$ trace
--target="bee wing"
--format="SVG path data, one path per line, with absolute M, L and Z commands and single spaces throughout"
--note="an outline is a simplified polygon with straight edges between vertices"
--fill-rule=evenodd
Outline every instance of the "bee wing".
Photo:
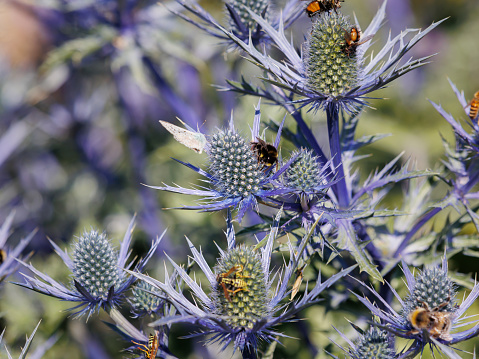
M 374 35 L 373 33 L 373 35 L 369 35 L 362 39 L 363 40 L 356 45 L 360 45 L 372 39 Z
M 202 153 L 202 152 L 205 147 L 207 142 L 205 137 L 202 133 L 190 131 L 164 121 L 159 121 L 165 129 L 172 134 L 175 139 L 182 144 L 198 153 Z

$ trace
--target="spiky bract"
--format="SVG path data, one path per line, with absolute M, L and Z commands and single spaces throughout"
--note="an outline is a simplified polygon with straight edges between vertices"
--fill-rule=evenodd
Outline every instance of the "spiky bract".
M 348 54 L 344 51 L 345 43 L 345 31 L 350 29 L 351 25 L 346 17 L 334 11 L 322 13 L 313 23 L 312 32 L 308 44 L 308 48 L 305 59 L 306 77 L 307 85 L 314 91 L 323 93 L 334 98 L 357 85 L 359 65 L 355 54 Z
M 210 142 L 211 147 L 209 154 L 211 171 L 215 174 L 216 179 L 215 184 L 219 192 L 229 197 L 246 197 L 258 191 L 260 188 L 259 184 L 263 180 L 264 176 L 260 168 L 248 142 L 238 134 L 230 130 L 226 131 L 221 131 L 213 136 Z
M 89 232 L 85 232 L 74 245 L 73 258 L 74 265 L 73 270 L 74 279 L 86 289 L 92 297 L 107 300 L 109 291 L 113 287 L 118 286 L 121 282 L 118 264 L 118 253 L 113 248 L 109 240 L 106 235 L 95 230 Z
M 229 292 L 229 301 L 224 292 L 224 289 L 219 282 L 212 290 L 213 300 L 216 314 L 223 315 L 228 317 L 227 322 L 234 328 L 243 328 L 251 330 L 259 319 L 263 318 L 269 315 L 268 303 L 270 298 L 268 296 L 268 288 L 262 265 L 261 256 L 249 246 L 240 246 L 227 251 L 214 268 L 214 272 L 218 275 L 227 273 L 236 266 L 241 266 L 242 271 L 232 273 L 227 277 L 230 279 L 239 279 L 244 281 L 245 286 L 236 293 Z

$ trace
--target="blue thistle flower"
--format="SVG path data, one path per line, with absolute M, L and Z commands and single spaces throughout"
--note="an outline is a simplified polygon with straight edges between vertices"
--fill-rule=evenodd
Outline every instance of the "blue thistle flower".
M 78 317 L 85 314 L 89 317 L 101 308 L 109 311 L 118 306 L 126 291 L 134 281 L 135 277 L 125 275 L 123 269 L 131 267 L 132 263 L 126 264 L 129 254 L 129 247 L 134 226 L 134 218 L 133 218 L 121 244 L 120 251 L 116 252 L 112 247 L 110 241 L 105 235 L 93 230 L 84 233 L 73 246 L 73 261 L 66 251 L 62 251 L 54 242 L 49 240 L 55 250 L 73 274 L 73 279 L 70 286 L 65 286 L 38 270 L 30 264 L 20 262 L 27 268 L 34 273 L 36 278 L 22 273 L 27 283 L 14 283 L 20 286 L 66 301 L 80 303 L 69 310 L 79 310 L 74 314 Z M 142 270 L 157 248 L 161 240 L 162 236 L 152 242 L 150 249 L 145 258 L 139 261 L 135 267 L 138 271 Z
M 231 343 L 237 349 L 256 357 L 259 341 L 277 341 L 276 336 L 283 336 L 272 327 L 289 321 L 301 310 L 319 301 L 318 295 L 338 280 L 352 271 L 356 266 L 342 270 L 322 283 L 319 275 L 315 286 L 310 291 L 306 290 L 302 298 L 284 305 L 280 303 L 289 295 L 288 283 L 297 268 L 299 260 L 311 234 L 305 236 L 297 248 L 290 247 L 290 259 L 288 264 L 282 271 L 277 285 L 273 285 L 273 276 L 270 269 L 271 253 L 278 229 L 280 215 L 279 213 L 268 236 L 262 246 L 258 245 L 254 248 L 246 245 L 237 246 L 231 218 L 229 214 L 227 236 L 228 250 L 220 250 L 220 258 L 212 270 L 199 250 L 187 239 L 189 247 L 196 262 L 206 276 L 210 286 L 210 293 L 205 292 L 202 286 L 190 277 L 186 271 L 170 259 L 175 271 L 190 288 L 195 298 L 193 302 L 173 285 L 167 273 L 163 282 L 132 271 L 128 272 L 162 290 L 177 310 L 177 315 L 165 317 L 149 325 L 158 326 L 183 322 L 191 323 L 199 327 L 200 333 L 190 334 L 190 337 L 211 333 L 210 341 L 223 343 L 223 350 Z
M 275 182 L 294 160 L 294 156 L 275 173 L 271 174 L 272 168 L 264 170 L 255 155 L 248 140 L 237 133 L 233 123 L 233 117 L 231 117 L 228 129 L 219 131 L 210 138 L 205 148 L 209 158 L 210 167 L 208 172 L 182 161 L 177 161 L 206 177 L 206 182 L 211 185 L 211 189 L 188 189 L 180 187 L 162 186 L 150 186 L 151 188 L 178 193 L 203 196 L 207 203 L 196 206 L 185 206 L 180 209 L 187 209 L 207 211 L 216 211 L 228 208 L 239 208 L 237 218 L 240 223 L 247 210 L 253 207 L 257 207 L 258 202 L 266 201 L 271 197 L 290 192 L 290 190 L 283 187 L 271 188 L 271 184 Z M 258 104 L 255 114 L 253 126 L 251 133 L 251 141 L 255 142 L 260 137 L 259 132 L 261 112 Z M 273 145 L 278 147 L 284 120 L 282 122 Z
M 133 309 L 135 317 L 141 317 L 147 314 L 152 315 L 159 310 L 163 306 L 164 302 L 159 296 L 154 294 L 155 288 L 150 284 L 143 281 L 139 281 L 132 287 L 132 296 L 128 299 Z
M 405 263 L 401 263 L 405 276 L 409 294 L 403 301 L 391 286 L 390 287 L 401 306 L 400 312 L 396 312 L 374 289 L 363 284 L 378 300 L 385 309 L 380 309 L 365 298 L 355 294 L 358 299 L 371 310 L 372 314 L 378 316 L 383 324 L 373 324 L 400 337 L 415 340 L 408 350 L 408 354 L 421 352 L 426 345 L 436 346 L 442 352 L 451 350 L 447 347 L 479 335 L 479 325 L 474 325 L 471 329 L 462 330 L 460 329 L 477 321 L 470 321 L 471 316 L 464 316 L 465 312 L 479 296 L 479 284 L 476 283 L 468 296 L 459 306 L 456 302 L 456 288 L 452 281 L 447 275 L 448 269 L 446 257 L 444 257 L 441 267 L 426 268 L 414 277 Z
M 263 31 L 262 26 L 257 23 L 256 17 L 251 14 L 253 13 L 260 17 L 277 30 L 281 22 L 286 29 L 303 13 L 303 9 L 297 6 L 297 0 L 288 0 L 281 11 L 273 13 L 271 7 L 271 1 L 267 0 L 224 0 L 227 12 L 228 30 L 244 42 L 253 44 L 255 46 L 262 43 L 270 43 L 271 41 L 267 33 Z M 218 30 L 218 21 L 195 1 L 183 0 L 175 0 L 180 4 L 189 12 L 200 20 L 194 19 L 172 9 L 170 11 L 190 23 L 206 32 L 210 35 L 222 40 L 227 44 L 229 48 L 237 48 L 237 45 L 226 35 L 222 31 Z

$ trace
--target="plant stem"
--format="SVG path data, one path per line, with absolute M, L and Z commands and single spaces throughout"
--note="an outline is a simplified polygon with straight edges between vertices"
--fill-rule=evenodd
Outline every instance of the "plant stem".
M 339 107 L 333 103 L 326 106 L 328 130 L 330 151 L 334 168 L 335 175 L 338 181 L 337 183 L 333 185 L 333 190 L 336 195 L 339 204 L 341 208 L 346 208 L 349 206 L 350 198 L 350 194 L 347 188 L 342 161 L 342 155 L 339 130 Z

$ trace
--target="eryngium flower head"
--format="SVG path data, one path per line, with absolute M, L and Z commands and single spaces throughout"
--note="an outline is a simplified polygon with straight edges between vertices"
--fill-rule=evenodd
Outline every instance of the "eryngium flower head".
M 257 31 L 257 25 L 255 20 L 251 16 L 247 9 L 249 9 L 256 14 L 260 15 L 267 20 L 269 12 L 268 11 L 269 0 L 227 0 L 227 2 L 234 10 L 236 14 L 237 18 L 235 20 L 234 16 L 230 16 L 229 21 L 232 31 L 238 33 L 238 31 L 241 33 L 245 31 L 245 30 L 253 32 Z M 241 24 L 238 24 L 238 20 L 240 20 Z
M 117 265 L 118 257 L 118 252 L 114 250 L 110 242 L 105 233 L 100 233 L 94 229 L 89 232 L 84 232 L 74 245 L 73 256 L 73 274 L 74 280 L 82 286 L 91 296 L 107 301 L 110 290 L 121 285 L 121 272 Z
M 363 336 L 362 334 L 355 344 L 355 351 L 351 351 L 350 354 L 351 358 L 358 359 L 392 359 L 396 357 L 396 354 L 394 350 L 394 344 L 391 340 L 390 334 L 375 327 L 371 327 Z
M 367 105 L 368 93 L 383 88 L 396 79 L 414 69 L 424 65 L 429 57 L 410 59 L 399 66 L 400 61 L 414 45 L 441 22 L 434 23 L 423 31 L 407 29 L 393 38 L 389 38 L 384 46 L 366 63 L 365 54 L 372 43 L 371 39 L 379 29 L 385 17 L 386 0 L 381 7 L 369 25 L 361 34 L 359 24 L 349 25 L 349 21 L 338 12 L 332 11 L 319 15 L 313 24 L 313 30 L 308 41 L 307 51 L 298 51 L 299 47 L 293 45 L 285 34 L 282 22 L 277 29 L 256 14 L 249 12 L 281 52 L 280 59 L 276 60 L 273 55 L 266 50 L 259 50 L 230 31 L 216 24 L 219 29 L 251 57 L 253 63 L 269 74 L 261 87 L 248 83 L 244 79 L 239 83 L 230 82 L 226 89 L 246 94 L 266 97 L 283 106 L 297 103 L 301 106 L 309 105 L 313 109 L 341 108 L 353 114 L 362 105 Z M 283 95 L 276 88 L 272 89 L 266 86 L 266 83 L 272 84 L 284 90 Z M 409 35 L 413 32 L 417 33 L 408 40 Z M 357 31 L 358 35 L 352 36 L 352 31 Z
M 259 319 L 268 314 L 268 297 L 269 287 L 264 274 L 260 254 L 251 247 L 242 245 L 225 252 L 213 269 L 217 279 L 216 283 L 212 287 L 213 309 L 214 313 L 218 315 L 227 317 L 226 321 L 232 328 L 252 330 Z
M 163 303 L 162 299 L 153 293 L 158 290 L 149 283 L 143 281 L 139 281 L 132 287 L 132 295 L 129 300 L 132 306 L 136 316 L 141 316 L 144 314 L 152 315 L 154 313 L 159 310 Z
M 406 279 L 406 283 L 410 293 L 405 300 L 401 299 L 395 290 L 392 291 L 402 308 L 399 314 L 374 289 L 364 284 L 386 309 L 384 310 L 378 308 L 367 299 L 355 294 L 358 299 L 371 310 L 372 314 L 378 316 L 383 324 L 374 324 L 400 337 L 415 340 L 407 352 L 420 353 L 426 344 L 436 345 L 440 351 L 448 350 L 447 346 L 472 338 L 479 334 L 479 326 L 475 325 L 471 329 L 459 330 L 476 322 L 476 320 L 471 321 L 471 316 L 463 316 L 479 295 L 479 284 L 475 283 L 473 288 L 467 298 L 458 306 L 455 302 L 456 288 L 447 274 L 448 268 L 446 257 L 444 257 L 441 267 L 433 267 L 424 269 L 415 278 L 403 261 L 402 266 Z M 424 313 L 424 317 L 419 316 L 420 312 Z M 414 316 L 410 314 L 417 310 Z M 428 318 L 433 318 L 429 322 Z
M 196 206 L 184 206 L 180 209 L 195 209 L 205 211 L 217 211 L 222 209 L 239 207 L 237 218 L 240 222 L 247 210 L 253 207 L 257 207 L 258 200 L 262 200 L 274 196 L 280 195 L 292 191 L 282 186 L 273 189 L 271 184 L 275 182 L 294 160 L 294 156 L 276 172 L 272 175 L 272 167 L 263 168 L 248 140 L 236 132 L 233 122 L 232 116 L 228 128 L 212 135 L 204 150 L 208 155 L 210 164 L 209 173 L 188 163 L 178 161 L 207 178 L 206 182 L 210 183 L 211 189 L 188 189 L 180 187 L 162 186 L 149 186 L 153 188 L 178 193 L 203 196 L 209 202 Z M 261 115 L 258 103 L 251 132 L 251 142 L 256 142 L 260 137 L 259 132 Z M 273 145 L 277 148 L 279 144 L 284 119 L 280 126 Z
M 320 14 L 318 19 L 313 22 L 312 30 L 306 46 L 306 55 L 304 60 L 306 75 L 306 84 L 313 90 L 324 94 L 330 97 L 335 98 L 353 88 L 358 84 L 359 66 L 357 53 L 354 49 L 354 44 L 349 54 L 345 41 L 345 32 L 352 28 L 347 18 L 339 12 L 331 11 Z
M 189 247 L 197 264 L 205 274 L 212 292 L 206 293 L 203 286 L 190 277 L 185 270 L 170 259 L 175 271 L 190 288 L 195 299 L 191 302 L 190 295 L 185 296 L 166 272 L 164 283 L 139 273 L 128 272 L 162 290 L 168 300 L 178 310 L 176 315 L 163 318 L 149 325 L 153 327 L 182 322 L 192 323 L 200 330 L 190 336 L 210 334 L 209 341 L 224 343 L 223 350 L 232 342 L 235 348 L 251 354 L 257 351 L 259 342 L 263 340 L 269 342 L 283 335 L 272 327 L 289 321 L 301 310 L 319 301 L 318 296 L 322 291 L 353 270 L 355 266 L 342 270 L 322 283 L 320 275 L 310 291 L 306 290 L 302 298 L 288 304 L 287 308 L 280 304 L 289 294 L 289 281 L 298 268 L 298 262 L 306 245 L 310 239 L 310 235 L 305 236 L 298 247 L 290 246 L 290 261 L 281 272 L 277 285 L 271 285 L 276 275 L 271 273 L 270 267 L 273 245 L 278 230 L 280 215 L 277 216 L 264 245 L 256 249 L 246 246 L 236 246 L 234 228 L 229 214 L 227 235 L 228 250 L 220 250 L 220 257 L 216 266 L 212 271 L 201 252 L 187 239 Z
M 125 292 L 134 281 L 135 277 L 127 276 L 124 270 L 130 268 L 133 262 L 126 263 L 130 253 L 129 248 L 134 225 L 134 218 L 133 218 L 121 244 L 120 251 L 116 252 L 112 247 L 110 242 L 105 235 L 93 230 L 84 234 L 75 244 L 73 250 L 73 261 L 66 251 L 62 251 L 54 242 L 50 241 L 56 252 L 73 274 L 73 283 L 66 286 L 56 281 L 47 275 L 41 272 L 31 265 L 21 262 L 27 268 L 34 273 L 35 278 L 22 273 L 27 283 L 14 283 L 23 287 L 66 301 L 76 302 L 80 304 L 70 309 L 71 311 L 80 308 L 75 314 L 79 316 L 86 314 L 90 315 L 101 308 L 108 310 L 117 306 L 123 297 Z M 136 263 L 135 269 L 141 271 L 153 254 L 161 241 L 162 236 L 153 241 L 150 249 L 145 258 Z

